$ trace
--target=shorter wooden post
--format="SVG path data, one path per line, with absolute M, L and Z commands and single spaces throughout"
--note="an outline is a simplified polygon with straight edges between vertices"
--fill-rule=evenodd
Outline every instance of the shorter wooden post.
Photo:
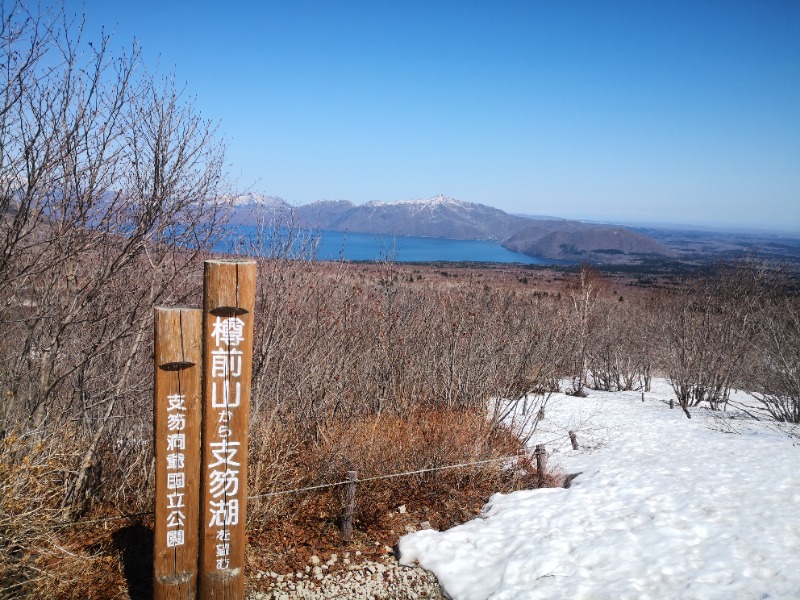
M 537 465 L 537 483 L 538 487 L 543 487 L 545 482 L 546 466 L 546 453 L 544 445 L 538 444 L 535 448 L 536 461 Z
M 645 401 L 645 395 L 643 391 L 641 394 L 641 400 L 643 404 Z
M 344 511 L 342 519 L 341 533 L 343 541 L 347 543 L 351 541 L 355 500 L 357 476 L 357 471 L 353 470 L 347 472 L 347 479 L 349 483 L 346 485 Z
M 573 450 L 578 450 L 579 448 L 576 435 L 574 431 L 569 431 L 569 436 L 572 446 Z
M 674 399 L 671 398 L 669 402 L 669 405 L 670 409 L 674 409 Z
M 154 315 L 155 326 L 154 347 L 155 362 L 154 385 L 154 448 L 156 472 L 154 538 L 154 571 L 153 584 L 155 600 L 195 600 L 197 591 L 200 452 L 200 378 L 202 311 L 198 309 L 156 307 Z

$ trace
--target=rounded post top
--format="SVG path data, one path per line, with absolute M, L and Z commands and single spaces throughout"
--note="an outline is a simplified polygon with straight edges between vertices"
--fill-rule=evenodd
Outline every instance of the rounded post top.
M 210 259 L 203 261 L 207 264 L 237 264 L 241 265 L 248 264 L 256 264 L 256 261 L 251 259 L 240 260 L 234 259 Z
M 204 311 L 214 314 L 227 313 L 239 314 L 252 313 L 255 302 L 255 292 L 257 272 L 257 262 L 251 261 L 212 260 L 204 262 Z
M 170 371 L 179 370 L 193 366 L 199 363 L 201 358 L 201 350 L 200 343 L 202 327 L 202 310 L 198 308 L 178 307 L 166 307 L 156 306 L 154 313 L 154 348 L 156 364 L 160 369 Z

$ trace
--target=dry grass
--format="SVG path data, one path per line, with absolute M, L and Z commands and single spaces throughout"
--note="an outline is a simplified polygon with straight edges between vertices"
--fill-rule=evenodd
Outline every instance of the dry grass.
M 468 410 L 421 410 L 405 415 L 383 415 L 332 425 L 324 430 L 320 444 L 311 444 L 297 453 L 289 471 L 295 474 L 294 484 L 299 487 L 344 481 L 347 470 L 357 470 L 359 479 L 508 457 L 512 459 L 472 466 L 369 481 L 357 485 L 353 540 L 348 544 L 342 542 L 339 531 L 344 499 L 344 487 L 291 495 L 289 502 L 283 495 L 276 498 L 283 511 L 273 511 L 274 518 L 260 520 L 251 527 L 251 567 L 266 571 L 293 572 L 304 568 L 310 556 L 359 551 L 367 558 L 384 553 L 386 547 L 394 545 L 408 527 L 419 528 L 422 522 L 428 522 L 432 528 L 444 529 L 475 517 L 492 494 L 537 486 L 535 460 L 511 431 L 502 427 L 493 427 L 484 414 Z M 548 474 L 545 485 L 559 485 L 558 474 Z M 405 513 L 397 512 L 400 505 L 405 507 Z

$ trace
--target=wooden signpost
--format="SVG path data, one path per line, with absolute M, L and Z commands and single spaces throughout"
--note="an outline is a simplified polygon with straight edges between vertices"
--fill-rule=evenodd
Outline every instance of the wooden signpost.
M 156 473 L 154 545 L 154 599 L 159 600 L 187 600 L 196 598 L 198 565 L 200 437 L 201 347 L 202 310 L 198 309 L 156 307 L 154 315 L 154 352 L 155 356 L 154 391 L 154 437 Z
M 255 298 L 256 262 L 235 262 L 211 260 L 205 262 L 203 321 L 203 367 L 202 450 L 200 514 L 200 552 L 199 597 L 203 600 L 244 600 L 244 572 L 249 407 L 251 386 L 253 336 L 253 313 Z
M 156 307 L 154 317 L 154 448 L 156 471 L 154 546 L 154 599 L 160 600 L 244 600 L 244 571 L 249 410 L 252 372 L 253 314 L 255 299 L 256 263 L 252 261 L 233 262 L 211 260 L 204 264 L 204 309 Z

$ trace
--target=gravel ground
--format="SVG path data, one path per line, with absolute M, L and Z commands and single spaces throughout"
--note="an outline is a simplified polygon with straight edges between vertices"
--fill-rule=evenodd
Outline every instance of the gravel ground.
M 435 576 L 423 569 L 400 566 L 394 556 L 388 555 L 381 561 L 360 561 L 351 564 L 349 553 L 345 553 L 341 560 L 334 554 L 325 562 L 313 555 L 304 572 L 285 575 L 261 571 L 256 573 L 257 587 L 264 591 L 255 591 L 248 596 L 248 600 L 334 599 L 372 599 L 405 600 L 428 599 L 439 600 L 445 598 Z

